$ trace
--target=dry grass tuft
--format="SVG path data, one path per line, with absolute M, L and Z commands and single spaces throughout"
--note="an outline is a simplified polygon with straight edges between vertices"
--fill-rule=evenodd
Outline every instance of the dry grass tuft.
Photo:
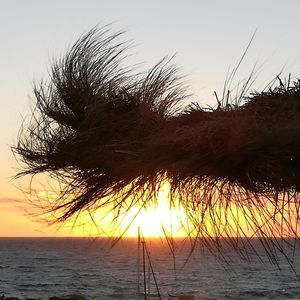
M 113 204 L 116 213 L 121 211 L 125 201 L 129 207 L 137 204 L 144 205 L 155 200 L 164 181 L 170 184 L 170 202 L 177 200 L 185 208 L 193 226 L 193 236 L 205 238 L 208 247 L 218 244 L 216 237 L 228 237 L 227 242 L 239 251 L 238 242 L 246 235 L 237 215 L 232 210 L 234 206 L 243 212 L 244 223 L 258 236 L 272 259 L 274 249 L 282 250 L 281 243 L 277 237 L 297 237 L 297 225 L 299 221 L 300 162 L 300 81 L 280 83 L 266 92 L 249 94 L 238 106 L 224 100 L 216 109 L 205 109 L 193 104 L 180 109 L 180 101 L 185 98 L 185 88 L 180 82 L 175 68 L 164 59 L 147 72 L 135 74 L 133 68 L 122 68 L 128 43 L 119 41 L 121 33 L 113 33 L 107 28 L 93 30 L 80 38 L 65 56 L 53 65 L 50 83 L 37 85 L 34 90 L 36 107 L 30 124 L 21 129 L 17 145 L 13 149 L 24 163 L 24 169 L 18 176 L 46 172 L 62 183 L 63 188 L 56 202 L 50 204 L 49 209 L 57 212 L 55 221 L 64 221 L 80 211 L 100 208 L 108 203 Z

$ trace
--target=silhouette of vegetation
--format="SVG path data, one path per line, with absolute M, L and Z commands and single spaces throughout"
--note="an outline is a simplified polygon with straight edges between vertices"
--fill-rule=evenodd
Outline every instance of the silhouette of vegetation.
M 48 211 L 57 212 L 55 221 L 62 222 L 81 211 L 98 209 L 108 204 L 112 205 L 116 214 L 135 205 L 146 206 L 150 202 L 155 202 L 159 191 L 166 182 L 170 185 L 169 200 L 171 204 L 177 202 L 184 208 L 193 228 L 187 233 L 203 239 L 209 248 L 220 245 L 218 237 L 228 237 L 225 242 L 239 251 L 243 249 L 239 243 L 247 236 L 244 225 L 259 237 L 271 259 L 275 259 L 275 250 L 283 251 L 282 238 L 297 237 L 297 225 L 299 221 L 300 162 L 300 80 L 293 82 L 289 79 L 268 90 L 245 95 L 246 86 L 242 89 L 240 96 L 229 102 L 230 93 L 224 93 L 223 99 L 218 101 L 218 108 L 205 108 L 193 103 L 184 107 L 180 104 L 186 97 L 186 89 L 175 67 L 165 57 L 148 72 L 135 72 L 135 67 L 123 67 L 129 43 L 122 41 L 123 32 L 113 33 L 108 27 L 99 29 L 95 28 L 80 38 L 64 57 L 53 64 L 49 83 L 37 84 L 34 89 L 36 104 L 30 124 L 24 124 L 20 132 L 17 144 L 12 150 L 22 159 L 25 168 L 16 176 L 31 175 L 46 172 L 63 184 L 58 198 L 47 207 Z M 236 209 L 243 215 L 235 214 Z

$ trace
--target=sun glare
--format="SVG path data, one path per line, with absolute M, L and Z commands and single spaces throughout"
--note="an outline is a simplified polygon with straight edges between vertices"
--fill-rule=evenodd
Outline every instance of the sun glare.
M 93 236 L 113 236 L 136 237 L 139 227 L 143 236 L 152 237 L 162 237 L 166 236 L 181 237 L 186 236 L 186 232 L 188 224 L 187 218 L 184 209 L 174 203 L 170 204 L 168 197 L 168 187 L 164 186 L 159 193 L 157 202 L 153 202 L 142 208 L 137 205 L 120 213 L 117 216 L 110 206 L 105 206 L 92 212 L 87 211 L 83 211 L 74 218 L 72 217 L 64 223 L 60 230 L 67 232 L 69 231 L 78 236 L 86 235 Z M 57 193 L 53 192 L 40 190 L 35 192 L 37 198 L 46 200 L 50 203 L 57 198 Z
M 265 220 L 261 218 L 260 211 L 253 208 L 238 207 L 231 203 L 226 210 L 220 206 L 214 207 L 215 214 L 206 214 L 204 218 L 200 211 L 194 213 L 193 218 L 187 216 L 185 208 L 181 206 L 176 202 L 171 204 L 168 195 L 168 186 L 165 184 L 159 193 L 157 201 L 149 202 L 145 208 L 137 205 L 128 209 L 125 208 L 117 214 L 110 206 L 104 206 L 93 211 L 83 211 L 79 214 L 65 222 L 59 229 L 68 235 L 75 236 L 128 237 L 136 237 L 138 232 L 139 227 L 144 237 L 162 237 L 170 236 L 175 237 L 198 236 L 240 236 L 256 236 L 255 227 L 252 220 L 254 216 L 258 224 L 263 224 Z M 38 191 L 36 196 L 40 199 L 45 199 L 50 202 L 54 201 L 57 196 L 54 192 Z M 267 223 L 264 227 L 265 231 L 268 235 L 273 235 L 279 232 L 272 232 Z M 280 229 L 282 235 L 289 236 L 289 232 L 283 225 Z M 276 224 L 282 224 L 279 219 Z M 273 230 L 278 227 L 272 226 Z
M 171 236 L 176 237 L 185 236 L 186 232 L 187 220 L 183 209 L 172 207 L 170 205 L 166 199 L 162 199 L 161 201 L 154 205 L 154 204 L 140 210 L 136 208 L 131 209 L 128 213 L 123 216 L 120 216 L 118 221 L 121 229 L 127 229 L 124 235 L 129 237 L 137 235 L 138 227 L 144 236 L 151 237 L 158 237 Z

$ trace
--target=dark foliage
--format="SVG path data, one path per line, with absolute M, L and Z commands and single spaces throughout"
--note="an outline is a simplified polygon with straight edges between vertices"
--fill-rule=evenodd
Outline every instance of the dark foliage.
M 126 210 L 135 204 L 146 205 L 150 201 L 156 201 L 158 192 L 166 181 L 170 184 L 170 203 L 178 202 L 185 209 L 194 227 L 194 235 L 206 238 L 208 246 L 214 236 L 227 237 L 230 245 L 237 247 L 237 240 L 245 235 L 238 216 L 232 211 L 232 204 L 243 213 L 244 222 L 266 246 L 266 250 L 271 253 L 273 248 L 282 249 L 278 237 L 297 236 L 297 225 L 299 221 L 300 162 L 300 81 L 282 83 L 266 92 L 255 93 L 243 98 L 239 105 L 221 104 L 215 109 L 205 109 L 192 104 L 187 107 L 180 107 L 180 101 L 185 98 L 185 89 L 177 76 L 176 68 L 165 59 L 160 62 L 148 72 L 135 74 L 133 68 L 122 67 L 124 52 L 128 47 L 127 43 L 119 42 L 120 33 L 112 34 L 105 28 L 100 30 L 96 29 L 81 37 L 65 56 L 53 65 L 50 84 L 37 85 L 34 90 L 36 106 L 31 123 L 22 128 L 17 144 L 14 149 L 24 163 L 24 169 L 18 176 L 46 172 L 64 184 L 59 198 L 49 206 L 49 210 L 58 212 L 56 220 L 62 221 L 83 210 L 96 209 L 111 202 L 116 212 L 120 211 L 126 202 Z

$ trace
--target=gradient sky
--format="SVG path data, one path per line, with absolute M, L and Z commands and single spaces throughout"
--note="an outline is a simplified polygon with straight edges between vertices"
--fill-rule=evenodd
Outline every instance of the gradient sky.
M 70 0 L 54 0 L 50 1 L 30 0 L 0 0 L 0 33 L 1 41 L 0 52 L 0 97 L 1 101 L 0 120 L 0 236 L 44 236 L 58 234 L 62 235 L 75 234 L 66 229 L 57 233 L 39 224 L 33 222 L 24 216 L 25 209 L 24 196 L 20 189 L 27 190 L 29 180 L 11 180 L 19 167 L 9 148 L 15 143 L 19 128 L 24 117 L 29 114 L 32 103 L 32 82 L 46 79 L 51 61 L 57 56 L 61 56 L 76 39 L 80 35 L 96 25 L 111 23 L 114 30 L 124 29 L 128 31 L 127 37 L 134 41 L 132 62 L 144 62 L 146 66 L 152 65 L 165 55 L 175 55 L 173 62 L 177 64 L 190 85 L 191 99 L 199 101 L 201 105 L 215 105 L 213 91 L 221 92 L 228 68 L 236 65 L 255 31 L 256 35 L 239 72 L 235 82 L 248 76 L 256 62 L 261 71 L 252 88 L 260 91 L 283 69 L 283 74 L 292 73 L 295 77 L 300 76 L 300 40 L 298 33 L 300 22 L 299 16 L 300 1 L 296 0 L 278 1 L 274 0 L 228 1 L 156 0 L 147 1 L 139 0 L 132 1 Z

